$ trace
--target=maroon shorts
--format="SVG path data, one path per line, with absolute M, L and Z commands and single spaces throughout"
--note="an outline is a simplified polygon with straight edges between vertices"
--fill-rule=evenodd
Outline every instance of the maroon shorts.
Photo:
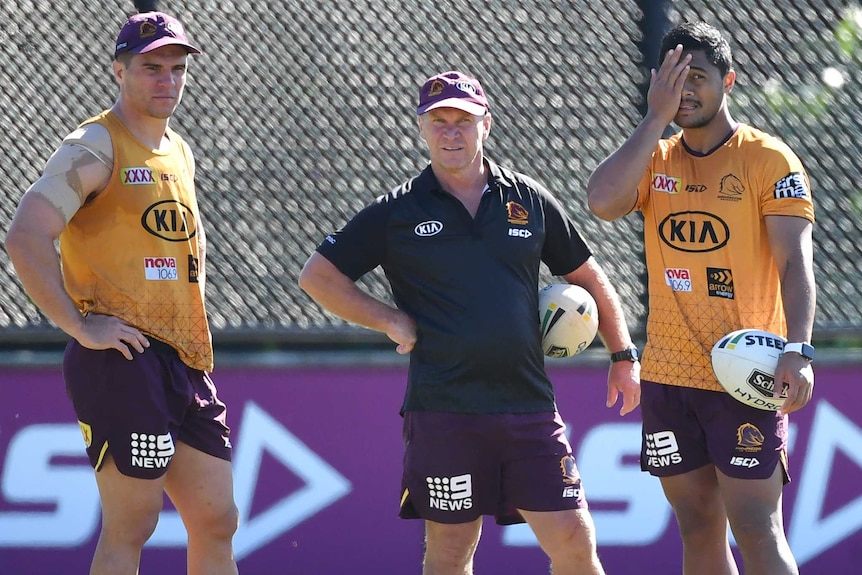
M 742 479 L 765 479 L 771 476 L 778 464 L 782 465 L 785 482 L 789 482 L 786 451 L 788 418 L 771 411 L 761 410 L 744 405 L 726 393 L 653 383 L 641 381 L 641 407 L 643 426 L 641 468 L 655 476 L 662 477 L 678 475 L 712 464 L 727 476 Z
M 504 525 L 525 522 L 518 509 L 530 511 L 557 511 L 587 507 L 578 470 L 565 433 L 565 427 L 558 413 L 512 414 L 467 414 L 412 411 L 404 414 L 403 429 L 405 449 L 400 517 L 410 519 L 420 518 L 450 524 L 470 522 L 483 515 L 494 515 L 498 524 Z
M 207 373 L 189 367 L 180 360 L 176 350 L 166 344 L 150 338 L 151 345 L 140 354 L 133 350 L 133 358 L 130 362 L 116 350 L 93 350 L 82 346 L 74 339 L 67 345 L 64 357 L 63 372 L 67 391 L 79 421 L 91 464 L 98 471 L 109 453 L 122 474 L 138 478 L 153 479 L 163 476 L 175 450 L 174 445 L 177 440 L 205 453 L 229 461 L 231 454 L 225 406 L 217 397 L 215 386 Z

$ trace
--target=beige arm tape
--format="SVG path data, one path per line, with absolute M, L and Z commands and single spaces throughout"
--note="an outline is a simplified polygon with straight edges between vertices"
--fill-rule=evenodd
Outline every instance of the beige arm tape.
M 58 210 L 67 224 L 90 195 L 101 190 L 107 182 L 112 170 L 113 160 L 113 150 L 109 133 L 103 126 L 90 124 L 69 134 L 49 159 L 40 178 L 30 186 L 26 193 L 36 193 L 48 200 Z

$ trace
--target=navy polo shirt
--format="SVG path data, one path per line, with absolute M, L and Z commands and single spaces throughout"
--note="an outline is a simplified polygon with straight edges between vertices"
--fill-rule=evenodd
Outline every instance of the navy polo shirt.
M 564 275 L 576 269 L 592 254 L 555 197 L 534 180 L 486 161 L 488 184 L 474 219 L 457 198 L 442 190 L 429 165 L 422 173 L 368 205 L 337 232 L 328 236 L 316 250 L 354 281 L 380 265 L 390 284 L 395 305 L 417 321 L 418 338 L 410 357 L 408 385 L 402 410 L 471 413 L 530 413 L 556 410 L 553 388 L 545 373 L 538 313 L 538 284 L 540 261 L 546 264 L 553 275 Z

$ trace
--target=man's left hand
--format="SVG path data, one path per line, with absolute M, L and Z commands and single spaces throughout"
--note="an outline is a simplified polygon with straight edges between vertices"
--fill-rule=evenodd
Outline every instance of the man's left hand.
M 778 398 L 782 391 L 782 382 L 787 384 L 787 396 L 782 406 L 778 411 L 780 415 L 786 415 L 803 407 L 809 402 L 812 397 L 814 384 L 814 374 L 810 361 L 797 353 L 787 353 L 780 356 L 775 373 L 775 389 L 773 397 Z
M 623 416 L 632 411 L 639 405 L 641 392 L 640 383 L 640 362 L 620 361 L 611 363 L 608 376 L 608 384 L 607 407 L 613 407 L 617 400 L 620 393 L 623 397 L 620 415 Z

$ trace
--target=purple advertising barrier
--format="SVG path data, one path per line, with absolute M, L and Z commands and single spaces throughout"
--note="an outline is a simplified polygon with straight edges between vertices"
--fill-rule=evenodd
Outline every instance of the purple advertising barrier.
M 401 365 L 217 369 L 213 376 L 227 405 L 233 433 L 236 497 L 243 523 L 234 540 L 241 573 L 257 575 L 290 573 L 299 575 L 421 573 L 422 523 L 397 519 L 402 449 L 398 411 L 404 388 L 406 369 Z M 0 575 L 86 573 L 98 534 L 100 506 L 92 473 L 83 454 L 83 443 L 57 368 L 3 368 L 0 378 Z M 555 362 L 548 369 L 556 385 L 559 408 L 568 426 L 596 524 L 601 557 L 609 575 L 632 575 L 644 573 L 681 573 L 681 547 L 674 520 L 656 479 L 639 471 L 639 412 L 620 418 L 619 407 L 605 409 L 606 370 L 586 364 Z M 859 564 L 850 557 L 862 544 L 862 366 L 820 366 L 814 401 L 792 418 L 790 459 L 793 481 L 785 491 L 784 506 L 788 536 L 803 574 L 851 573 Z M 546 560 L 526 526 L 500 528 L 487 519 L 476 559 L 476 573 L 517 574 L 546 572 Z M 176 512 L 167 503 L 155 533 L 144 552 L 141 573 L 185 574 L 185 534 Z

